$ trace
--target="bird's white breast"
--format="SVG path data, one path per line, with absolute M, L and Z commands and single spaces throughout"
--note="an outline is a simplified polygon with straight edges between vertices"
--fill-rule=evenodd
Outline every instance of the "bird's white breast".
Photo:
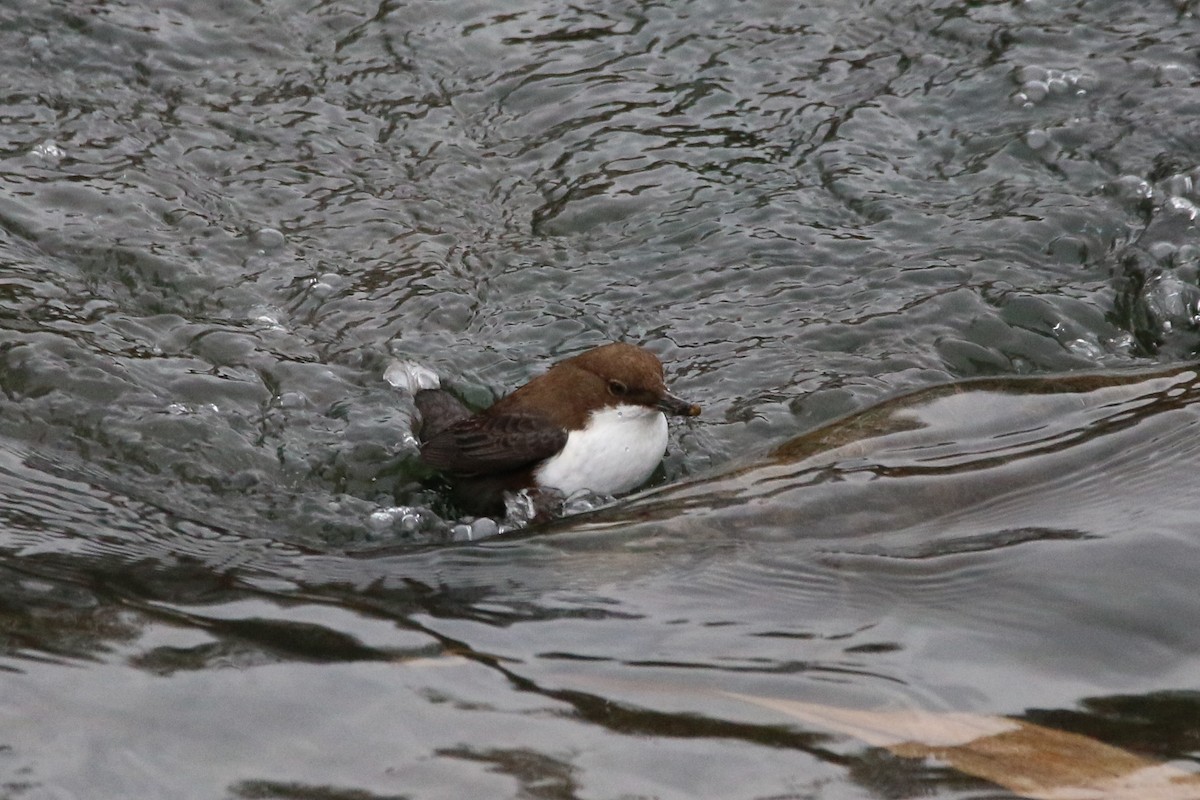
M 667 423 L 663 412 L 643 406 L 621 405 L 593 412 L 584 428 L 570 432 L 563 450 L 545 462 L 535 473 L 535 480 L 541 486 L 554 488 L 568 495 L 584 489 L 598 494 L 609 495 L 621 493 L 639 486 L 649 478 L 663 457 L 668 439 Z

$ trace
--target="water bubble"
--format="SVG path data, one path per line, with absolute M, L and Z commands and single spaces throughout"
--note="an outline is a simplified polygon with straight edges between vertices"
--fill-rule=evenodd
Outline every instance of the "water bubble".
M 471 524 L 471 533 L 474 541 L 476 541 L 494 536 L 499 533 L 499 527 L 495 521 L 486 517 L 475 519 Z
M 302 409 L 308 405 L 308 401 L 304 394 L 296 391 L 283 392 L 279 397 L 279 406 L 284 409 L 293 410 Z
M 309 292 L 314 296 L 320 299 L 324 299 L 332 295 L 336 292 L 336 288 L 330 283 L 319 279 L 315 279 L 310 283 Z
M 1161 65 L 1157 68 L 1156 79 L 1159 86 L 1185 85 L 1190 84 L 1192 79 L 1191 71 L 1185 65 L 1174 63 Z
M 252 243 L 257 247 L 263 250 L 272 250 L 280 248 L 285 244 L 286 240 L 283 233 L 274 228 L 269 227 L 265 227 L 257 230 L 252 233 L 250 238 Z
M 537 516 L 537 506 L 535 500 L 530 491 L 526 489 L 518 492 L 505 495 L 505 519 L 515 527 L 522 527 L 532 521 Z
M 274 330 L 282 330 L 281 317 L 281 313 L 278 309 L 271 306 L 261 305 L 253 308 L 250 313 L 252 321 Z
M 1195 245 L 1188 244 L 1180 247 L 1174 255 L 1172 262 L 1177 268 L 1194 269 L 1200 262 L 1200 248 Z
M 562 513 L 565 515 L 571 515 L 583 513 L 594 510 L 604 504 L 605 499 L 585 489 L 574 493 L 565 500 L 562 507 Z
M 1093 90 L 1097 87 L 1098 82 L 1095 76 L 1088 73 L 1081 73 L 1074 76 L 1072 82 L 1077 90 L 1077 94 L 1082 94 Z
M 1166 264 L 1170 262 L 1175 254 L 1176 250 L 1175 245 L 1169 242 L 1163 241 L 1159 241 L 1151 243 L 1147 249 L 1151 256 L 1157 261 L 1162 264 Z
M 227 486 L 232 490 L 240 492 L 247 492 L 257 486 L 265 484 L 266 480 L 263 474 L 256 470 L 247 469 L 237 472 L 230 476 L 227 482 Z
M 1075 236 L 1066 235 L 1055 238 L 1050 244 L 1049 252 L 1053 255 L 1062 263 L 1070 263 L 1081 264 L 1086 262 L 1088 254 L 1088 249 L 1085 242 Z
M 31 153 L 34 156 L 49 161 L 57 162 L 65 155 L 65 151 L 52 140 L 48 140 L 37 145 L 32 148 Z
M 1040 66 L 1034 65 L 1026 65 L 1017 68 L 1014 73 L 1015 81 L 1022 84 L 1032 81 L 1044 82 L 1049 79 L 1050 75 L 1048 70 Z
M 1071 91 L 1080 96 L 1095 88 L 1097 84 L 1095 76 L 1079 70 L 1048 69 L 1040 66 L 1028 65 L 1016 69 L 1013 74 L 1014 79 L 1020 86 L 1020 91 L 1030 103 L 1039 103 L 1048 95 L 1062 95 Z M 1013 100 L 1018 101 L 1014 95 Z
M 1183 196 L 1191 193 L 1193 188 L 1192 180 L 1190 176 L 1183 174 L 1177 174 L 1169 177 L 1162 181 L 1161 186 L 1164 192 L 1173 196 Z
M 1035 104 L 1022 92 L 1016 92 L 1008 98 L 1013 105 L 1026 108 L 1032 107 Z
M 1111 350 L 1116 351 L 1129 351 L 1133 349 L 1136 343 L 1136 339 L 1131 332 L 1122 332 L 1107 340 Z
M 1048 87 L 1045 82 L 1037 81 L 1029 81 L 1021 85 L 1021 91 L 1028 99 L 1031 103 L 1037 103 L 1043 100 L 1047 95 L 1048 91 Z
M 1164 205 L 1169 212 L 1181 215 L 1190 220 L 1195 220 L 1200 213 L 1200 208 L 1196 204 L 1185 198 L 1181 197 L 1170 197 Z
M 1147 281 L 1142 291 L 1142 303 L 1151 323 L 1156 323 L 1161 332 L 1170 334 L 1177 326 L 1186 327 L 1195 327 L 1197 320 L 1197 307 L 1200 302 L 1200 287 L 1186 283 L 1170 272 L 1164 272 Z
M 1105 355 L 1104 349 L 1097 343 L 1079 338 L 1063 343 L 1063 347 L 1075 355 L 1081 356 L 1090 361 L 1097 361 Z
M 378 533 L 382 533 L 391 529 L 395 521 L 400 514 L 399 510 L 395 508 L 378 509 L 371 513 L 368 518 L 368 523 L 372 530 Z
M 1024 135 L 1025 142 L 1031 149 L 1040 150 L 1047 147 L 1051 142 L 1050 136 L 1046 132 L 1039 129 L 1031 129 Z
M 176 416 L 206 414 L 220 414 L 220 409 L 215 403 L 203 403 L 197 406 L 191 406 L 185 403 L 175 402 L 166 406 L 164 410 L 168 415 Z
M 1139 176 L 1131 175 L 1124 175 L 1110 182 L 1105 187 L 1108 192 L 1127 202 L 1133 202 L 1147 200 L 1153 196 L 1153 190 L 1149 182 Z
M 468 542 L 472 541 L 472 537 L 473 531 L 470 525 L 464 523 L 460 523 L 451 527 L 450 532 L 450 537 L 453 542 Z
M 415 394 L 419 390 L 440 388 L 440 379 L 434 370 L 417 362 L 397 359 L 392 361 L 384 371 L 383 378 L 389 384 L 410 394 Z

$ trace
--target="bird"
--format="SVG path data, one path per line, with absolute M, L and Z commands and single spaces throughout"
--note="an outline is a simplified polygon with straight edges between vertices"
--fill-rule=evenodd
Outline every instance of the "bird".
M 646 483 L 662 460 L 668 442 L 667 415 L 694 417 L 701 413 L 701 408 L 670 393 L 665 385 L 662 364 L 656 355 L 641 346 L 613 341 L 560 362 L 481 412 L 473 413 L 434 380 L 416 391 L 413 398 L 421 419 L 419 461 L 449 477 L 457 505 L 471 512 L 494 514 L 502 510 L 504 495 L 526 489 L 557 492 L 567 496 L 583 491 L 606 496 L 619 495 Z

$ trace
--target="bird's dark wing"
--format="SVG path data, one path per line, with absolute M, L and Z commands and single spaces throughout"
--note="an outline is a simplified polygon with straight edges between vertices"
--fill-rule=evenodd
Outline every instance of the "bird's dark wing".
M 434 468 L 464 475 L 486 475 L 514 471 L 556 454 L 566 443 L 568 432 L 538 414 L 517 413 L 475 416 L 456 422 L 439 432 L 422 445 L 420 452 L 421 461 Z
M 414 396 L 414 402 L 419 414 L 420 426 L 417 432 L 420 441 L 424 443 L 452 425 L 472 416 L 472 412 L 458 399 L 446 391 L 439 389 L 419 390 Z

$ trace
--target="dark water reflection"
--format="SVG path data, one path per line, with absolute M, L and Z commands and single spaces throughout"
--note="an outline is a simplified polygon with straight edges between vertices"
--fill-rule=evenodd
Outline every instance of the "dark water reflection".
M 138 776 L 165 795 L 200 784 L 225 787 L 236 796 L 349 796 L 362 787 L 447 791 L 572 796 L 589 786 L 624 794 L 662 786 L 674 793 L 768 796 L 782 784 L 820 795 L 820 784 L 851 782 L 875 794 L 976 792 L 970 780 L 886 760 L 739 702 L 728 694 L 813 699 L 837 706 L 986 710 L 1017 715 L 1171 759 L 1187 758 L 1195 726 L 1184 720 L 1140 743 L 1148 714 L 1176 720 L 1194 706 L 1197 640 L 1190 616 L 1197 507 L 1185 484 L 1196 460 L 1195 371 L 1002 384 L 992 380 L 899 400 L 787 444 L 770 460 L 716 477 L 654 490 L 631 502 L 545 530 L 470 546 L 336 556 L 190 527 L 154 535 L 165 553 L 137 540 L 94 539 L 46 529 L 5 563 L 5 642 L 14 693 L 0 708 L 15 725 L 15 753 L 55 752 L 46 782 L 71 788 L 93 769 L 54 733 L 61 720 L 96 719 L 77 733 L 127 789 Z M 165 719 L 178 756 L 158 746 Z M 198 749 L 213 763 L 179 769 Z M 894 498 L 907 497 L 925 512 L 905 508 Z M 298 758 L 318 746 L 321 759 Z M 761 782 L 743 795 L 747 777 Z
M 1186 366 L 1200 353 L 1200 163 L 1193 3 L 674 3 L 515 4 L 318 2 L 126 3 L 15 0 L 0 8 L 0 782 L 0 797 L 638 797 L 1002 797 L 1004 792 L 931 762 L 901 759 L 730 695 L 1017 716 L 1196 769 L 1197 552 L 1195 376 Z M 674 432 L 661 486 L 606 510 L 472 546 L 447 546 L 443 502 L 412 462 L 408 405 L 380 376 L 394 356 L 428 361 L 475 403 L 520 384 L 546 360 L 614 337 L 643 342 L 665 357 L 674 388 L 705 406 L 705 417 Z M 981 376 L 994 378 L 844 416 L 904 391 Z M 1014 375 L 1101 375 L 1013 384 Z

